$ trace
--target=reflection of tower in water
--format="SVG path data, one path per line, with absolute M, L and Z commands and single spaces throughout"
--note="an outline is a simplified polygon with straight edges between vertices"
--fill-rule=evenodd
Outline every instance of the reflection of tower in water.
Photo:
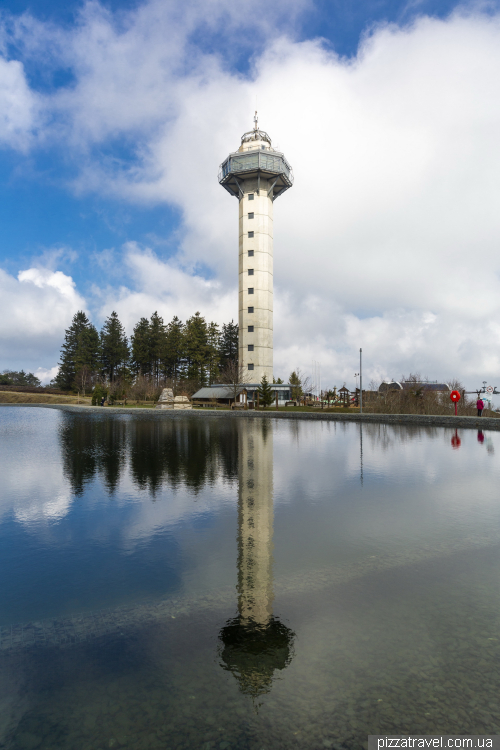
M 241 419 L 238 434 L 238 465 L 239 483 L 238 518 L 238 616 L 228 622 L 219 634 L 224 647 L 221 651 L 222 666 L 232 672 L 238 679 L 242 692 L 255 696 L 269 692 L 275 670 L 285 668 L 291 660 L 294 633 L 273 615 L 273 444 L 272 423 L 265 420 L 254 423 Z

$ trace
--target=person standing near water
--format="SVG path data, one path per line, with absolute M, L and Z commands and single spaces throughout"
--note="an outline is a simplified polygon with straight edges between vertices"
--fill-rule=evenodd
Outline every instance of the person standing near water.
M 479 397 L 476 404 L 479 418 L 481 415 L 482 417 L 482 412 L 484 408 L 484 404 L 483 400 Z

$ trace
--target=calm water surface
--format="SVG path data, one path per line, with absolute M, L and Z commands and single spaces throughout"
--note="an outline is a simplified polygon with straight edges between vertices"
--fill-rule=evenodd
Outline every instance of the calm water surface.
M 499 433 L 402 427 L 233 418 L 222 415 L 79 413 L 38 408 L 1 407 L 0 416 L 0 747 L 10 750 L 102 750 L 106 748 L 232 750 L 362 748 L 369 733 L 500 733 L 500 560 Z

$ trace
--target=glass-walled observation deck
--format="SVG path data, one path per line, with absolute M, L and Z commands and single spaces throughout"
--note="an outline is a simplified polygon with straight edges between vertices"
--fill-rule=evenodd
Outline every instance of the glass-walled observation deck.
M 293 185 L 293 170 L 282 153 L 260 150 L 253 150 L 249 151 L 232 153 L 220 166 L 218 178 L 221 185 L 233 195 L 240 197 L 242 193 L 242 189 L 238 179 L 261 178 L 272 181 L 271 187 L 273 200 Z

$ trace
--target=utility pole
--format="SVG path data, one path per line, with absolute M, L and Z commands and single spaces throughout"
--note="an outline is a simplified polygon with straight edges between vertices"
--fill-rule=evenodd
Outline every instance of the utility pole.
M 362 400 L 362 348 L 360 348 L 360 373 L 359 371 L 360 379 L 360 413 L 362 413 L 362 405 L 363 407 Z

